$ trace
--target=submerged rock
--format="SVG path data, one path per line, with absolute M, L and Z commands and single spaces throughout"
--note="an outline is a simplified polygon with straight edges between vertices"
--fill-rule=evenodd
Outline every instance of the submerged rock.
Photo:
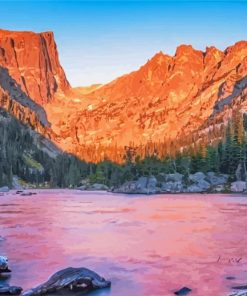
M 184 296 L 189 294 L 192 290 L 190 288 L 184 287 L 179 290 L 173 293 L 176 295 L 183 296 Z
M 0 295 L 20 295 L 22 291 L 22 288 L 17 286 L 1 285 L 0 286 Z
M 23 293 L 23 296 L 31 296 L 42 295 L 50 293 L 54 293 L 61 290 L 74 291 L 74 292 L 79 291 L 84 293 L 89 292 L 96 289 L 102 288 L 106 288 L 111 286 L 111 282 L 106 280 L 100 276 L 96 273 L 86 268 L 74 268 L 70 267 L 57 272 L 48 279 L 48 281 L 38 286 Z
M 11 272 L 11 271 L 8 266 L 8 258 L 5 256 L 0 256 L 0 273 Z
M 4 187 L 0 187 L 0 192 L 9 192 L 9 187 L 7 186 L 2 186 Z

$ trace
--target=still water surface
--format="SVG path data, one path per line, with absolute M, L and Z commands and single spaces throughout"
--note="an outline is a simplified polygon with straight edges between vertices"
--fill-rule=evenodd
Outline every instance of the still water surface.
M 106 296 L 164 296 L 173 295 L 174 291 L 184 286 L 190 287 L 193 291 L 190 295 L 205 295 L 226 296 L 232 285 L 247 284 L 247 197 L 235 195 L 167 195 L 145 196 L 125 195 L 97 192 L 84 192 L 69 190 L 36 190 L 37 194 L 30 197 L 19 196 L 12 192 L 0 197 L 0 254 L 8 256 L 13 271 L 11 277 L 6 279 L 11 284 L 20 285 L 25 289 L 30 288 L 44 281 L 53 273 L 59 269 L 70 266 L 78 267 L 83 266 L 94 270 L 112 281 L 112 289 L 95 292 L 89 295 Z M 231 281 L 226 277 L 234 277 Z

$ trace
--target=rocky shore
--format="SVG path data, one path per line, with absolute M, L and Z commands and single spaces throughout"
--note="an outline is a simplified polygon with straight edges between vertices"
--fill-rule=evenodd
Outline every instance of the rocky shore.
M 205 173 L 201 172 L 197 172 L 186 176 L 182 174 L 178 173 L 169 174 L 161 173 L 155 176 L 152 175 L 148 176 L 140 176 L 137 180 L 127 181 L 121 185 L 116 187 L 108 187 L 107 185 L 99 183 L 90 183 L 88 179 L 81 181 L 80 186 L 76 187 L 75 189 L 83 191 L 107 191 L 115 193 L 134 194 L 146 194 L 173 193 L 243 193 L 247 191 L 246 182 L 239 180 L 232 182 L 227 174 L 218 174 L 214 172 L 209 172 Z M 37 194 L 29 191 L 33 188 L 29 188 L 15 187 L 13 188 L 17 190 L 16 194 L 27 196 Z M 0 195 L 6 193 L 11 189 L 7 186 L 0 187 Z
M 160 174 L 156 176 L 140 177 L 134 181 L 129 181 L 116 188 L 112 188 L 111 191 L 115 193 L 138 194 L 146 194 L 169 193 L 216 193 L 239 192 L 244 192 L 246 189 L 246 183 L 242 181 L 229 182 L 229 176 L 225 174 L 217 174 L 213 172 L 204 173 L 202 172 L 196 172 L 195 174 L 191 174 L 187 176 L 178 173 L 170 174 Z

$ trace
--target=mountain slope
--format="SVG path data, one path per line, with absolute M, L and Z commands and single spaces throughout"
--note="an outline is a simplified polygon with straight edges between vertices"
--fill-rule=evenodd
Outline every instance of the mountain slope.
M 241 41 L 229 47 L 223 52 L 213 47 L 208 47 L 205 52 L 195 50 L 191 45 L 182 45 L 177 48 L 175 56 L 168 56 L 161 52 L 156 55 L 138 70 L 123 76 L 106 85 L 104 85 L 88 94 L 83 94 L 78 98 L 72 95 L 68 98 L 66 108 L 60 107 L 64 111 L 62 120 L 58 120 L 54 109 L 59 110 L 59 101 L 55 104 L 51 103 L 46 106 L 47 115 L 53 126 L 61 137 L 60 145 L 71 152 L 76 153 L 81 157 L 88 157 L 85 152 L 87 147 L 94 146 L 100 147 L 102 154 L 111 158 L 116 144 L 120 149 L 126 145 L 138 145 L 145 144 L 151 141 L 156 142 L 178 141 L 210 125 L 216 119 L 223 124 L 230 118 L 232 109 L 237 108 L 246 110 L 245 98 L 240 104 L 236 103 L 239 97 L 243 98 L 247 84 L 247 41 Z M 67 114 L 66 109 L 70 110 Z
M 57 48 L 52 33 L 15 32 L 0 30 L 0 107 L 22 122 L 51 140 L 63 150 L 74 154 L 83 159 L 96 162 L 106 157 L 118 162 L 122 161 L 125 153 L 125 146 L 138 146 L 142 156 L 146 153 L 146 146 L 153 142 L 165 146 L 171 146 L 173 150 L 195 141 L 203 135 L 207 135 L 211 129 L 216 127 L 220 130 L 231 117 L 234 110 L 246 111 L 247 73 L 247 41 L 241 41 L 229 47 L 225 51 L 221 51 L 214 47 L 209 47 L 204 51 L 195 50 L 191 45 L 182 45 L 178 47 L 174 56 L 170 56 L 159 52 L 138 70 L 120 77 L 106 85 L 94 85 L 90 87 L 72 89 L 59 62 Z

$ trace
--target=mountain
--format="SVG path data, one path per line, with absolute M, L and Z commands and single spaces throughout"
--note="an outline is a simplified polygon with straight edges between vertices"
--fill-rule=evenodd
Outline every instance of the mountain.
M 38 34 L 31 32 L 16 32 L 4 30 L 0 30 L 0 107 L 12 114 L 23 123 L 30 125 L 34 129 L 51 138 L 52 132 L 50 128 L 50 123 L 48 122 L 46 113 L 42 106 L 46 103 L 53 100 L 55 94 L 67 92 L 70 87 L 63 70 L 59 62 L 57 49 L 52 31 Z
M 64 99 L 56 104 L 51 103 L 47 105 L 46 111 L 53 126 L 63 139 L 60 146 L 89 160 L 93 155 L 87 155 L 87 147 L 99 147 L 95 153 L 115 159 L 116 148 L 124 153 L 123 147 L 127 145 L 144 145 L 151 142 L 161 143 L 174 142 L 183 142 L 184 140 L 207 131 L 217 122 L 220 128 L 221 124 L 225 124 L 231 116 L 234 109 L 246 111 L 247 73 L 247 41 L 242 41 L 228 47 L 225 51 L 221 51 L 214 47 L 207 47 L 205 51 L 195 50 L 191 45 L 182 45 L 178 47 L 174 56 L 170 56 L 159 52 L 138 70 L 119 78 L 88 93 L 82 92 L 80 96 L 70 95 L 63 108 Z M 55 115 L 60 105 L 63 112 L 63 118 Z
M 244 113 L 247 109 L 246 103 L 247 81 L 247 41 L 240 41 L 223 51 L 213 47 L 207 47 L 205 51 L 196 50 L 190 45 L 182 45 L 178 47 L 174 57 L 160 52 L 155 55 L 136 71 L 122 76 L 105 85 L 93 85 L 89 87 L 71 88 L 59 62 L 57 48 L 52 33 L 13 32 L 0 30 L 0 106 L 21 121 L 51 140 L 63 150 L 72 153 L 85 160 L 96 162 L 106 157 L 118 162 L 122 161 L 126 151 L 125 146 L 136 146 L 141 156 L 145 155 L 148 145 L 155 143 L 160 146 L 161 156 L 165 154 L 206 137 L 206 141 L 211 142 L 213 133 L 222 138 L 224 128 L 236 109 Z
M 28 96 L 38 104 L 42 105 L 52 100 L 55 94 L 59 91 L 67 91 L 70 87 L 59 61 L 56 43 L 55 44 L 53 32 L 36 33 L 30 32 L 17 32 L 2 30 L 0 30 L 0 65 L 7 70 L 9 74 L 26 94 Z
M 70 86 L 58 59 L 58 53 L 52 32 L 36 34 L 31 32 L 13 32 L 4 30 L 0 30 L 0 131 L 1 135 L 0 140 L 0 186 L 7 185 L 11 187 L 19 177 L 23 181 L 39 184 L 43 186 L 48 182 L 50 185 L 63 187 L 78 183 L 84 168 L 84 164 L 73 156 L 63 152 L 56 144 L 56 135 L 51 128 L 51 125 L 47 118 L 46 110 L 42 107 L 48 102 L 52 101 L 55 97 L 70 90 Z M 67 174 L 62 174 L 63 170 L 66 170 Z

